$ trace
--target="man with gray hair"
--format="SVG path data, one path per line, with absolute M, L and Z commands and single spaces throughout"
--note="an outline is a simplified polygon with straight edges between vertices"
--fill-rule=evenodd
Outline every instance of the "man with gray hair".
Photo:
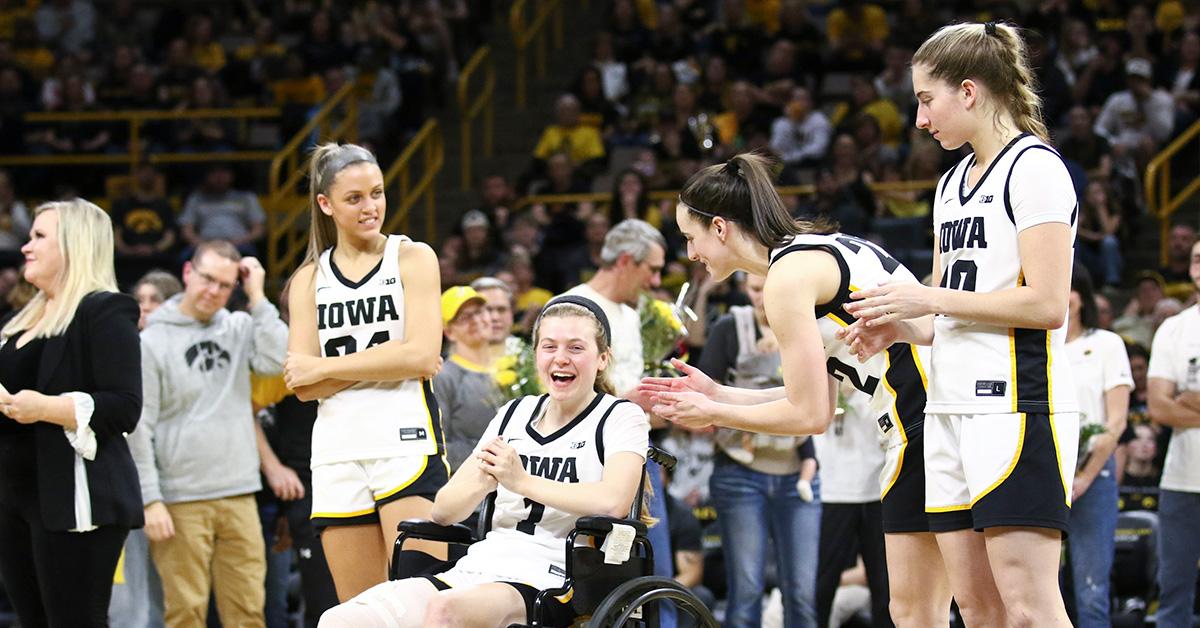
M 606 235 L 601 253 L 601 267 L 592 279 L 565 292 L 589 298 L 601 306 L 611 324 L 613 363 L 608 370 L 610 379 L 619 396 L 627 397 L 634 392 L 643 375 L 644 367 L 640 317 L 636 309 L 641 292 L 658 287 L 665 262 L 666 242 L 661 233 L 647 222 L 637 219 L 627 219 L 614 226 Z M 648 536 L 656 556 L 672 557 L 661 475 L 653 461 L 647 460 L 647 470 L 653 488 L 649 514 L 660 521 L 650 529 Z M 664 605 L 660 612 L 660 627 L 676 628 L 674 606 Z M 670 560 L 655 561 L 655 575 L 673 577 L 674 570 Z
M 610 370 L 610 378 L 619 395 L 624 396 L 635 388 L 642 377 L 644 366 L 642 354 L 641 325 L 636 309 L 641 292 L 658 287 L 665 262 L 666 242 L 661 233 L 647 222 L 637 219 L 626 219 L 615 226 L 607 233 L 601 253 L 601 267 L 590 281 L 570 289 L 566 293 L 587 297 L 600 305 L 609 319 L 612 330 L 612 346 L 615 362 Z

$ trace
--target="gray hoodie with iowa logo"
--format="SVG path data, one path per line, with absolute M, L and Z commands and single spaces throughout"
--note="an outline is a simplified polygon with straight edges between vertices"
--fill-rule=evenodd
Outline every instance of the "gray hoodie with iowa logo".
M 250 371 L 266 375 L 279 374 L 286 356 L 288 330 L 274 305 L 264 299 L 249 313 L 221 310 L 206 324 L 180 312 L 181 294 L 165 302 L 148 319 L 142 335 L 143 410 L 137 429 L 127 438 L 139 471 L 144 504 L 160 501 L 170 504 L 250 494 L 261 488 L 251 397 Z

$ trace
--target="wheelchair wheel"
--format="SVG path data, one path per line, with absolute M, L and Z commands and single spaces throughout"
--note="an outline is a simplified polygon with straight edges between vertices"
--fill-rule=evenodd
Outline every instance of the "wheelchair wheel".
M 588 624 L 588 628 L 620 628 L 631 624 L 631 617 L 646 604 L 652 602 L 672 601 L 680 613 L 685 613 L 696 619 L 700 627 L 707 628 L 719 628 L 718 624 L 707 607 L 692 593 L 673 579 L 659 576 L 646 576 L 625 582 L 606 597 L 596 609 Z

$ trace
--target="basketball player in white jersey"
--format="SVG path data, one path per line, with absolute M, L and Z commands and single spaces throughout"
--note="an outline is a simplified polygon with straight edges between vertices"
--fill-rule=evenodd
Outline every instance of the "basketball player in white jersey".
M 430 247 L 401 236 L 380 233 L 386 214 L 383 177 L 372 153 L 356 145 L 325 144 L 313 151 L 310 164 L 311 235 L 306 261 L 295 274 L 289 299 L 291 314 L 288 358 L 285 367 L 285 381 L 301 400 L 320 399 L 312 442 L 313 523 L 322 530 L 322 541 L 338 595 L 344 601 L 386 579 L 387 561 L 401 519 L 429 517 L 433 497 L 448 477 L 438 409 L 429 381 L 440 364 L 440 285 L 437 259 Z M 444 558 L 444 545 L 428 544 L 414 548 Z
M 528 623 L 537 591 L 562 586 L 565 573 L 564 542 L 578 517 L 591 515 L 628 516 L 641 479 L 648 442 L 649 423 L 645 412 L 633 403 L 615 397 L 605 371 L 612 365 L 609 324 L 600 305 L 576 294 L 552 299 L 535 323 L 533 333 L 538 377 L 547 394 L 516 399 L 501 407 L 483 435 L 475 451 L 438 494 L 433 509 L 433 521 L 445 524 L 462 521 L 486 498 L 493 501 L 487 535 L 450 569 L 434 575 L 384 583 L 329 611 L 322 617 L 321 628 L 404 628 L 437 625 L 502 628 L 513 623 Z M 551 625 L 569 624 L 573 618 L 568 603 L 551 603 Z
M 924 506 L 923 439 L 925 380 L 922 355 L 912 346 L 900 344 L 861 363 L 834 334 L 854 320 L 844 309 L 853 290 L 887 281 L 917 283 L 911 273 L 876 244 L 834 231 L 832 225 L 793 220 L 772 185 L 771 162 L 753 153 L 734 156 L 725 164 L 711 166 L 692 176 L 682 190 L 676 212 L 678 226 L 688 242 L 689 258 L 703 263 L 718 281 L 738 270 L 765 277 L 764 294 L 766 315 L 780 345 L 784 386 L 767 390 L 745 390 L 717 384 L 695 368 L 675 361 L 684 378 L 645 378 L 638 391 L 653 399 L 652 412 L 690 429 L 716 425 L 748 431 L 790 435 L 822 433 L 831 423 L 837 388 L 831 377 L 848 382 L 871 399 L 870 410 L 888 444 L 881 484 L 891 612 L 896 626 L 924 628 L 946 622 L 951 598 Z
M 1073 184 L 1061 157 L 1049 144 L 1022 39 L 1013 26 L 990 23 L 946 25 L 929 38 L 913 57 L 913 84 L 918 103 L 917 124 L 950 151 L 969 143 L 973 152 L 939 180 L 933 214 L 935 287 L 896 283 L 861 287 L 848 309 L 861 320 L 847 333 L 852 350 L 865 358 L 894 341 L 933 345 L 926 427 L 927 506 L 967 625 L 1069 626 L 1058 584 L 1061 533 L 1067 526 L 1078 437 L 1078 414 L 1065 342 L 1077 205 Z M 1003 607 L 973 604 L 977 588 L 990 586 L 976 556 L 981 535 Z

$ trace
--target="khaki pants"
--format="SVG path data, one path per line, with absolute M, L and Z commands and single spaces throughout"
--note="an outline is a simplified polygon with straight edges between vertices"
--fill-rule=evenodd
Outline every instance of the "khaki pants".
M 170 628 L 205 628 L 211 588 L 215 595 L 218 612 L 224 628 L 264 628 L 265 547 L 254 495 L 217 499 L 167 505 L 176 533 L 170 540 L 150 543 L 151 555 L 162 579 L 166 625 Z

